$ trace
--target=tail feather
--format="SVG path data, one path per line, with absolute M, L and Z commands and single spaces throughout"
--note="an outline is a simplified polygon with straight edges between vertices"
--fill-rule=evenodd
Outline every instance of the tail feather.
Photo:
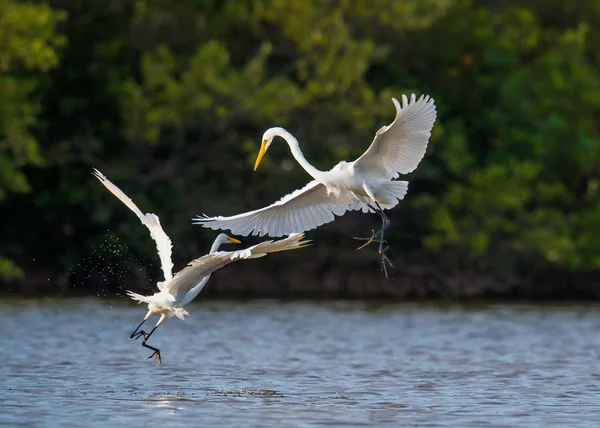
M 402 200 L 406 194 L 408 189 L 408 181 L 390 181 L 381 189 L 384 194 L 382 198 L 383 202 L 382 209 L 384 206 L 389 206 L 390 208 L 398 204 L 400 200 Z
M 169 308 L 173 305 L 171 304 L 177 299 L 168 292 L 162 292 L 156 293 L 150 296 L 146 296 L 142 295 L 129 291 L 126 292 L 132 299 L 137 301 L 140 303 L 142 302 L 150 304 L 151 303 L 162 307 Z
M 168 293 L 158 293 L 151 296 L 147 296 L 141 295 L 127 290 L 127 294 L 134 300 L 138 302 L 138 304 L 142 302 L 155 305 L 159 307 L 163 308 L 172 314 L 168 316 L 175 316 L 182 320 L 189 314 L 186 310 L 181 307 L 173 307 L 171 304 L 171 299 L 176 300 Z
M 381 185 L 378 190 L 377 193 L 378 202 L 382 209 L 386 210 L 394 207 L 403 199 L 407 192 L 408 188 L 408 181 L 388 181 Z M 349 209 L 360 211 L 367 213 L 372 213 L 373 211 L 364 203 L 360 202 L 356 202 L 355 205 L 350 207 Z
M 142 302 L 146 303 L 150 303 L 150 296 L 146 296 L 142 295 L 129 291 L 126 292 L 129 297 L 138 302 L 138 304 L 142 303 Z
M 182 320 L 183 320 L 185 316 L 189 315 L 189 313 L 181 307 L 171 308 L 172 313 L 178 318 Z

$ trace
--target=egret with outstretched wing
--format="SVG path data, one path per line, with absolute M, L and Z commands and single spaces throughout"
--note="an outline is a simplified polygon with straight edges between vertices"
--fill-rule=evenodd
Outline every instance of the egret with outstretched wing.
M 436 109 L 433 98 L 422 96 L 417 100 L 413 93 L 409 99 L 402 94 L 402 104 L 393 98 L 396 114 L 394 121 L 388 126 L 384 126 L 377 132 L 371 145 L 363 155 L 353 162 L 341 162 L 329 171 L 318 170 L 306 160 L 295 137 L 283 128 L 271 128 L 264 133 L 261 147 L 255 165 L 256 170 L 274 138 L 279 135 L 286 141 L 295 159 L 314 180 L 301 189 L 295 191 L 275 203 L 264 208 L 229 217 L 219 216 L 214 217 L 202 216 L 195 218 L 194 222 L 208 228 L 229 230 L 238 235 L 280 236 L 307 231 L 332 221 L 351 209 L 378 213 L 382 220 L 382 228 L 369 238 L 358 238 L 368 240 L 361 248 L 375 241 L 379 242 L 382 270 L 387 277 L 386 262 L 392 265 L 385 255 L 384 232 L 390 223 L 384 211 L 397 205 L 407 192 L 408 181 L 394 181 L 400 175 L 414 171 L 424 156 L 436 117 Z
M 129 337 L 133 339 L 144 338 L 142 345 L 154 352 L 149 358 L 154 358 L 161 362 L 160 350 L 147 344 L 147 340 L 164 320 L 173 316 L 183 319 L 189 313 L 182 307 L 192 301 L 200 292 L 208 281 L 212 273 L 230 263 L 240 260 L 259 258 L 271 253 L 301 248 L 307 245 L 311 241 L 306 241 L 303 234 L 291 234 L 287 238 L 276 241 L 266 241 L 243 250 L 228 252 L 218 250 L 222 244 L 231 243 L 241 243 L 236 239 L 232 238 L 223 233 L 219 234 L 212 245 L 209 254 L 192 261 L 183 269 L 174 275 L 172 273 L 171 251 L 172 247 L 171 241 L 162 228 L 158 217 L 154 214 L 143 214 L 129 197 L 95 168 L 92 174 L 97 177 L 104 186 L 136 214 L 141 221 L 150 231 L 151 236 L 155 240 L 165 280 L 157 283 L 159 291 L 149 296 L 142 295 L 128 291 L 127 294 L 134 300 L 148 304 L 148 312 L 142 321 Z M 148 333 L 140 329 L 146 320 L 153 314 L 159 314 L 160 318 L 152 330 Z

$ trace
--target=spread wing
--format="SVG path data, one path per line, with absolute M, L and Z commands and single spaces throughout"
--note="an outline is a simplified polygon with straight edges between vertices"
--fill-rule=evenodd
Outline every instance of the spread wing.
M 354 162 L 354 167 L 388 179 L 397 178 L 399 173 L 406 174 L 412 172 L 418 165 L 424 156 L 436 117 L 436 108 L 433 99 L 427 96 L 421 96 L 417 101 L 413 93 L 409 101 L 406 96 L 402 94 L 402 106 L 394 97 L 392 100 L 396 109 L 396 116 L 393 122 L 388 126 L 384 126 L 378 131 L 371 145 L 366 152 Z
M 334 215 L 340 216 L 344 214 L 352 201 L 347 195 L 336 196 L 327 192 L 327 188 L 322 184 L 316 181 L 311 181 L 306 186 L 287 195 L 280 200 L 264 208 L 229 217 L 218 216 L 214 217 L 200 216 L 193 219 L 194 223 L 212 229 L 229 229 L 234 234 L 242 236 L 253 235 L 278 237 L 310 230 L 334 220 Z
M 243 250 L 227 252 L 221 251 L 206 255 L 192 261 L 183 269 L 174 276 L 172 280 L 166 287 L 171 295 L 176 296 L 180 292 L 185 292 L 193 288 L 205 277 L 209 275 L 216 270 L 236 261 L 240 260 L 260 258 L 270 253 L 298 249 L 309 245 L 310 241 L 304 240 L 304 234 L 293 234 L 286 238 L 276 241 L 266 241 Z
M 135 213 L 142 223 L 149 229 L 150 233 L 156 244 L 158 253 L 160 259 L 165 281 L 172 280 L 172 269 L 173 265 L 171 259 L 172 244 L 170 239 L 166 233 L 162 229 L 158 216 L 150 213 L 143 214 L 135 204 L 123 191 L 110 181 L 99 170 L 95 169 L 92 173 L 106 188 L 130 209 Z

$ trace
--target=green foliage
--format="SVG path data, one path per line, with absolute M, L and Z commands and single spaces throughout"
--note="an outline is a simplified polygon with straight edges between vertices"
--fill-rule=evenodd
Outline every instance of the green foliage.
M 12 280 L 23 277 L 23 271 L 18 267 L 11 261 L 7 259 L 0 256 L 0 275 L 6 280 Z
M 95 250 L 110 224 L 120 224 L 112 233 L 121 236 L 137 257 L 153 260 L 154 250 L 145 230 L 120 217 L 129 216 L 88 175 L 91 166 L 99 167 L 145 210 L 157 213 L 176 244 L 175 258 L 180 263 L 205 251 L 213 233 L 189 226 L 189 218 L 199 213 L 232 214 L 263 206 L 304 183 L 308 177 L 294 166 L 284 145 L 274 145 L 257 174 L 251 171 L 262 132 L 272 126 L 284 126 L 297 136 L 308 159 L 321 169 L 330 168 L 341 159 L 353 160 L 367 148 L 376 130 L 394 117 L 390 97 L 410 92 L 433 95 L 439 112 L 427 156 L 410 179 L 409 195 L 391 216 L 395 225 L 387 236 L 405 254 L 448 266 L 460 255 L 460 264 L 452 267 L 502 276 L 522 276 L 539 266 L 575 271 L 600 270 L 600 243 L 595 237 L 600 231 L 600 49 L 600 9 L 596 0 L 582 0 L 576 9 L 559 0 L 502 1 L 503 7 L 477 0 L 372 0 L 307 2 L 303 0 L 175 1 L 170 0 L 122 2 L 109 7 L 101 0 L 55 2 L 65 13 L 46 5 L 0 0 L 0 49 L 0 197 L 8 220 L 27 222 L 24 233 L 8 228 L 2 255 L 27 266 L 33 247 L 37 255 L 33 267 L 78 273 L 74 266 Z M 329 227 L 318 240 L 346 261 L 360 256 L 349 243 L 331 245 L 370 226 L 364 216 L 347 215 L 344 231 Z M 325 251 L 312 262 L 325 264 L 332 254 Z M 13 193 L 32 190 L 31 198 Z M 65 18 L 58 35 L 54 29 Z
M 64 14 L 54 11 L 46 5 L 36 5 L 7 0 L 0 0 L 0 8 L 3 12 L 0 17 L 0 93 L 0 199 L 7 191 L 20 192 L 30 190 L 25 176 L 21 171 L 22 166 L 30 163 L 39 164 L 42 159 L 39 152 L 38 145 L 30 129 L 36 122 L 40 107 L 32 97 L 39 80 L 35 72 L 46 72 L 58 63 L 57 48 L 64 43 L 64 37 L 55 34 L 55 27 L 58 21 L 64 18 Z
M 53 10 L 47 5 L 22 3 L 11 0 L 0 0 L 0 86 L 0 200 L 4 199 L 7 192 L 26 192 L 30 190 L 29 183 L 23 171 L 23 167 L 30 164 L 41 165 L 43 160 L 39 150 L 38 142 L 32 133 L 32 128 L 37 122 L 40 109 L 35 93 L 39 83 L 40 73 L 44 73 L 57 65 L 58 61 L 57 49 L 64 44 L 65 38 L 55 34 L 55 25 L 64 18 L 64 14 Z M 21 274 L 20 270 L 8 259 L 0 258 L 0 277 L 13 278 Z
M 508 8 L 499 14 L 481 10 L 460 24 L 460 28 L 472 35 L 470 28 L 477 28 L 462 59 L 462 66 L 448 69 L 455 81 L 447 102 L 458 107 L 442 125 L 453 135 L 444 136 L 439 155 L 440 166 L 457 178 L 447 183 L 445 191 L 438 195 L 421 195 L 414 199 L 431 214 L 433 228 L 423 241 L 429 249 L 467 248 L 471 262 L 484 263 L 485 268 L 505 269 L 503 254 L 511 254 L 513 260 L 538 260 L 572 269 L 599 269 L 600 242 L 586 238 L 594 229 L 594 222 L 582 225 L 597 214 L 597 195 L 593 185 L 600 173 L 600 129 L 596 118 L 600 108 L 600 79 L 597 66 L 588 60 L 588 24 L 583 22 L 561 31 L 546 31 L 530 9 Z M 467 75 L 474 80 L 461 77 Z

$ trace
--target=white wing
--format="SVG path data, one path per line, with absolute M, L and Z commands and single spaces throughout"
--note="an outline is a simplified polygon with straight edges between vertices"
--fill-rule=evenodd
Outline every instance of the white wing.
M 178 303 L 178 305 L 183 306 L 195 299 L 195 298 L 202 290 L 210 278 L 211 274 L 209 274 L 201 279 L 199 283 L 192 287 Z
M 178 292 L 184 292 L 193 288 L 203 279 L 215 271 L 235 261 L 262 257 L 270 253 L 298 249 L 308 245 L 310 241 L 304 240 L 304 234 L 293 234 L 286 238 L 276 241 L 266 241 L 243 250 L 228 252 L 221 251 L 206 255 L 190 262 L 187 267 L 175 274 L 172 280 L 166 287 L 171 295 L 177 296 Z
M 161 227 L 159 219 L 156 215 L 151 213 L 143 214 L 131 199 L 120 189 L 98 170 L 95 168 L 92 174 L 114 195 L 130 209 L 135 213 L 142 223 L 149 229 L 150 233 L 156 244 L 159 257 L 161 261 L 161 265 L 165 279 L 165 281 L 169 281 L 173 278 L 172 271 L 173 264 L 171 260 L 171 256 L 172 244 L 170 239 Z
M 196 217 L 193 224 L 200 224 L 207 228 L 216 229 L 229 229 L 234 234 L 243 236 L 252 235 L 279 237 L 293 233 L 298 233 L 313 229 L 334 220 L 334 215 L 340 216 L 344 214 L 352 201 L 348 195 L 335 196 L 327 193 L 327 188 L 322 184 L 316 181 L 311 181 L 303 188 L 295 191 L 271 205 L 261 209 L 229 217 L 218 216 L 214 217 Z
M 393 122 L 388 126 L 384 126 L 377 132 L 373 142 L 366 152 L 354 162 L 354 167 L 389 179 L 398 177 L 399 173 L 406 174 L 412 172 L 418 165 L 424 156 L 436 117 L 436 108 L 433 99 L 427 96 L 421 96 L 417 101 L 413 93 L 409 102 L 406 96 L 402 94 L 402 106 L 394 97 L 392 100 L 396 109 L 396 116 Z

